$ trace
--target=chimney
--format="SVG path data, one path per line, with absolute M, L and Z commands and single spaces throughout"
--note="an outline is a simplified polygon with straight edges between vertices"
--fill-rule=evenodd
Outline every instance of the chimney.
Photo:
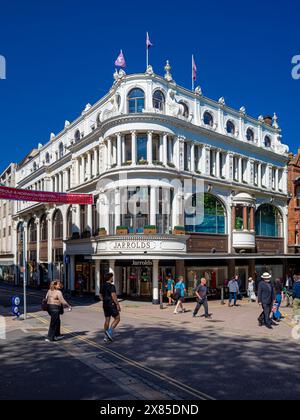
M 273 117 L 271 116 L 265 116 L 264 119 L 264 121 L 267 125 L 272 126 L 273 122 Z

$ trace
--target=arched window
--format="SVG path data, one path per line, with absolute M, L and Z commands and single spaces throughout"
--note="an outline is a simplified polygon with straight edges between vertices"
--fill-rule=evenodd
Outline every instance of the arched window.
M 275 206 L 268 204 L 263 205 L 257 210 L 255 219 L 256 225 L 256 232 L 257 236 L 274 237 L 282 237 L 282 222 L 283 224 L 282 216 L 279 210 Z
M 224 207 L 221 201 L 216 197 L 208 193 L 203 194 L 194 194 L 192 198 L 192 207 L 186 211 L 185 218 L 185 227 L 187 232 L 193 233 L 216 234 L 226 234 L 226 212 Z
M 299 186 L 297 187 L 296 188 L 296 195 L 295 193 L 296 199 L 296 205 L 299 209 L 300 207 L 300 186 Z
M 72 207 L 70 207 L 67 214 L 67 237 L 70 238 L 71 238 L 73 234 L 72 229 L 73 231 L 72 211 Z
M 212 127 L 213 127 L 214 121 L 212 114 L 209 112 L 205 112 L 204 114 L 203 121 L 204 119 L 204 124 L 209 126 Z
M 190 117 L 189 116 L 189 108 L 187 104 L 185 102 L 182 101 L 178 103 L 183 106 L 183 116 L 186 118 Z
M 59 239 L 63 239 L 63 219 L 62 214 L 60 210 L 57 210 L 54 215 L 53 220 L 53 239 L 55 240 Z
M 59 146 L 59 158 L 62 158 L 64 155 L 64 147 L 63 143 L 60 143 Z
M 159 90 L 158 90 L 154 93 L 153 98 L 153 106 L 156 110 L 157 109 L 161 111 L 164 111 L 165 105 L 165 97 L 163 93 Z
M 131 90 L 128 95 L 128 112 L 131 113 L 142 113 L 145 107 L 145 95 L 143 90 L 136 88 L 132 90 Z
M 76 142 L 80 141 L 81 137 L 80 131 L 78 130 L 75 132 L 75 136 L 74 137 Z
M 36 243 L 37 241 L 37 226 L 34 219 L 31 219 L 31 220 L 28 225 L 28 235 L 29 243 Z
M 264 144 L 266 148 L 270 148 L 272 143 L 271 138 L 268 136 L 266 136 L 264 140 Z
M 249 142 L 253 142 L 254 140 L 254 131 L 252 129 L 248 128 L 246 133 L 246 137 Z
M 235 134 L 235 126 L 233 122 L 229 120 L 228 122 L 227 120 L 226 129 L 227 133 L 233 135 Z
M 48 239 L 48 223 L 47 216 L 45 215 L 43 215 L 40 221 L 40 237 L 41 241 L 47 241 Z

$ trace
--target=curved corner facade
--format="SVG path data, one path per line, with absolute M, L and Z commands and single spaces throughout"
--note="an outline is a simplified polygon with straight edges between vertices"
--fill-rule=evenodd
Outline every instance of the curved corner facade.
M 39 204 L 18 203 L 15 215 L 16 243 L 16 266 L 22 264 L 21 242 L 25 241 L 29 272 L 29 282 L 38 285 L 46 284 L 49 280 L 61 278 L 72 292 L 79 288 L 98 295 L 103 276 L 109 270 L 115 273 L 118 294 L 158 302 L 160 285 L 168 274 L 185 276 L 190 296 L 198 278 L 206 276 L 212 294 L 218 295 L 224 281 L 236 273 L 240 274 L 245 289 L 249 275 L 254 276 L 267 269 L 276 277 L 283 277 L 288 234 L 287 212 L 288 208 L 287 173 L 288 148 L 283 144 L 277 118 L 249 118 L 244 107 L 237 111 L 227 107 L 224 98 L 216 102 L 204 97 L 199 87 L 193 92 L 177 86 L 167 66 L 165 77 L 156 76 L 150 66 L 145 74 L 127 75 L 122 71 L 114 75 L 115 82 L 109 93 L 94 106 L 88 105 L 77 120 L 72 123 L 66 121 L 64 130 L 58 135 L 51 134 L 50 142 L 34 151 L 19 165 L 16 176 L 18 187 L 40 190 L 60 192 L 93 193 L 95 199 L 94 206 L 47 206 Z M 23 233 L 21 222 L 26 227 Z

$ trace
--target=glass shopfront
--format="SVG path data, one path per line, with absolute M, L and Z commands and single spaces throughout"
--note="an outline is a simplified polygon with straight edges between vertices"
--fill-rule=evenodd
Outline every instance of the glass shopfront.
M 122 291 L 123 295 L 133 298 L 152 298 L 153 289 L 152 284 L 153 263 L 150 261 L 134 261 L 122 267 L 123 280 L 122 285 Z
M 82 293 L 95 293 L 95 263 L 86 261 L 83 257 L 76 257 L 75 280 L 75 288 L 77 292 Z
M 227 279 L 228 281 L 228 268 L 224 266 L 225 267 L 195 267 L 187 268 L 186 283 L 188 297 L 193 298 L 195 295 L 194 291 L 195 287 L 200 283 L 201 278 L 206 278 L 209 291 L 209 295 L 215 297 L 219 297 L 221 289 Z

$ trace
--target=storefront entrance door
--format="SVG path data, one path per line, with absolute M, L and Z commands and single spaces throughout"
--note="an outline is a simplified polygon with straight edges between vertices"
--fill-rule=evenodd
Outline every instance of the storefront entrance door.
M 151 298 L 153 293 L 152 286 L 152 271 L 153 273 L 152 267 L 148 266 L 142 267 L 144 266 L 133 266 L 131 267 L 126 267 L 123 271 L 123 294 L 133 298 L 139 298 L 137 297 L 146 298 Z

